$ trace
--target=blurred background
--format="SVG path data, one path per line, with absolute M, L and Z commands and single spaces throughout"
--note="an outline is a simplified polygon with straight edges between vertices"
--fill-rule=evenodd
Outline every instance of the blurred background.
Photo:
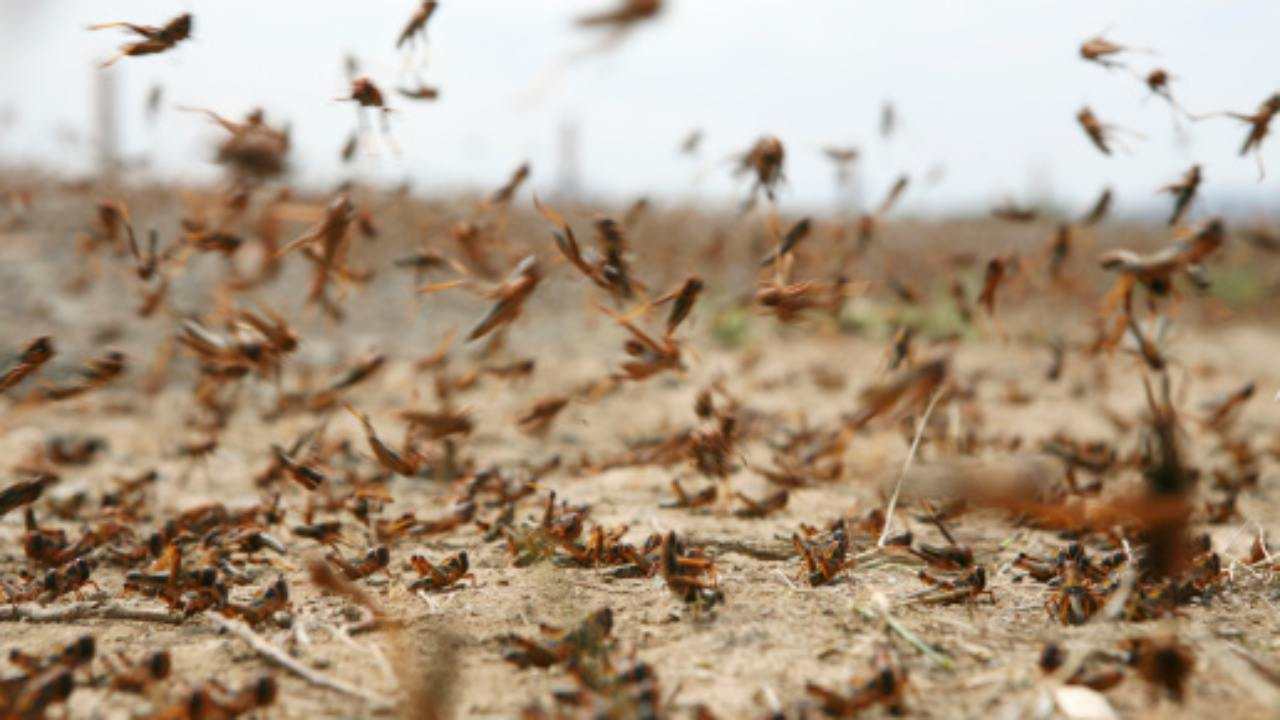
M 255 106 L 293 131 L 292 182 L 321 190 L 346 179 L 397 184 L 408 180 L 418 194 L 498 186 L 522 160 L 533 163 L 533 188 L 623 203 L 644 194 L 658 200 L 733 203 L 745 196 L 748 182 L 731 178 L 732 157 L 767 132 L 786 143 L 788 183 L 779 197 L 784 209 L 852 209 L 878 200 L 897 175 L 907 172 L 914 180 L 901 208 L 908 214 L 980 213 L 1005 200 L 1082 210 L 1104 186 L 1114 186 L 1121 215 L 1166 212 L 1168 201 L 1154 193 L 1197 161 L 1205 166 L 1202 211 L 1254 215 L 1275 204 L 1280 167 L 1280 140 L 1263 144 L 1274 173 L 1260 183 L 1255 160 L 1236 156 L 1247 128 L 1226 118 L 1188 124 L 1148 90 L 1139 76 L 1158 66 L 1173 73 L 1172 92 L 1191 112 L 1251 111 L 1280 85 L 1274 38 L 1280 7 L 1275 0 L 1056 1 L 1028 0 L 854 2 L 850 0 L 669 0 L 660 18 L 637 27 L 620 42 L 601 50 L 602 33 L 573 27 L 574 16 L 609 7 L 609 0 L 445 0 L 429 23 L 427 47 L 397 52 L 393 43 L 416 0 L 265 2 L 245 0 L 172 1 L 0 0 L 0 163 L 37 165 L 72 175 L 93 172 L 103 143 L 132 167 L 133 178 L 202 181 L 218 177 L 210 146 L 221 134 L 203 116 L 175 111 L 178 105 L 198 106 L 237 118 Z M 348 86 L 343 58 L 350 53 L 389 97 L 394 148 L 376 133 L 350 165 L 339 160 L 340 149 L 357 122 L 353 104 L 334 101 Z M 90 23 L 120 20 L 159 25 L 180 12 L 194 12 L 194 39 L 163 55 L 124 59 L 108 72 L 97 68 L 125 38 L 121 30 L 87 31 Z M 1092 148 L 1074 117 L 1085 103 L 1103 120 L 1142 134 L 1120 136 L 1126 148 L 1107 158 Z M 1080 41 L 1102 32 L 1113 41 L 1154 51 L 1125 55 L 1133 70 L 1105 69 L 1078 58 Z M 853 187 L 838 191 L 824 145 L 859 147 Z M 436 102 L 407 101 L 393 92 L 420 79 L 442 91 Z M 696 127 L 705 134 L 696 156 L 681 155 L 679 144 Z M 161 112 L 148 121 L 145 99 L 154 87 L 162 88 Z M 893 107 L 893 131 L 881 132 L 886 105 Z

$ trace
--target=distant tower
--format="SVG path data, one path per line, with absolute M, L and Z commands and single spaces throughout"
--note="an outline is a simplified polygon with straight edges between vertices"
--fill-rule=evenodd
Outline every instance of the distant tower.
M 97 150 L 99 170 L 103 177 L 110 179 L 114 178 L 120 167 L 120 157 L 119 148 L 120 138 L 117 76 L 114 68 L 94 68 L 95 115 L 95 133 L 94 144 Z
M 860 214 L 862 209 L 861 186 L 861 176 L 862 154 L 859 148 L 851 146 L 839 146 L 831 145 L 823 148 L 824 155 L 832 164 L 834 172 L 834 214 L 838 217 Z
M 862 207 L 860 186 L 856 177 L 857 170 L 853 168 L 845 179 L 837 184 L 834 212 L 837 216 L 858 215 L 862 213 Z
M 862 175 L 862 161 L 858 159 L 837 170 L 835 182 L 835 215 L 840 216 L 862 214 L 864 201 Z
M 1031 158 L 1028 163 L 1027 173 L 1028 181 L 1028 201 L 1044 207 L 1052 207 L 1057 200 L 1054 185 L 1051 165 L 1047 157 L 1036 156 Z
M 576 121 L 566 120 L 559 126 L 558 145 L 558 163 L 556 181 L 556 193 L 558 197 L 571 200 L 580 198 L 582 190 L 580 160 L 579 129 Z

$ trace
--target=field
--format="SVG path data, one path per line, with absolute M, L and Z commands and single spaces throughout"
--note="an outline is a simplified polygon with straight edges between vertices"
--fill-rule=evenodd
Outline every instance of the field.
M 70 717 L 201 717 L 193 693 L 267 717 L 546 717 L 816 717 L 825 714 L 815 683 L 847 697 L 825 713 L 938 717 L 1267 716 L 1280 707 L 1274 563 L 1266 542 L 1280 526 L 1275 500 L 1280 434 L 1272 398 L 1279 383 L 1270 256 L 1233 234 L 1204 263 L 1204 289 L 1178 276 L 1169 296 L 1134 289 L 1132 311 L 1149 353 L 1103 301 L 1118 274 L 1100 269 L 1099 256 L 1118 247 L 1147 253 L 1173 242 L 1165 228 L 1124 222 L 1076 223 L 1053 271 L 1056 220 L 883 220 L 861 240 L 856 218 L 813 218 L 809 234 L 779 263 L 759 265 L 798 218 L 678 207 L 598 208 L 551 202 L 591 248 L 595 217 L 623 218 L 630 297 L 567 263 L 525 189 L 510 198 L 424 199 L 354 188 L 349 196 L 375 227 L 341 227 L 345 268 L 374 274 L 326 289 L 340 320 L 305 298 L 318 263 L 286 251 L 278 276 L 250 283 L 265 258 L 324 219 L 329 196 L 277 199 L 268 185 L 229 211 L 223 189 L 69 185 L 12 173 L 3 183 L 14 199 L 0 244 L 5 371 L 34 338 L 49 336 L 57 354 L 7 390 L 0 430 L 7 488 L 36 485 L 40 496 L 6 504 L 0 526 L 4 645 L 43 657 L 86 634 L 96 638 L 96 659 L 73 669 Z M 540 281 L 511 323 L 473 343 L 462 338 L 494 301 L 471 291 L 493 287 L 530 252 L 539 258 Z M 678 361 L 643 379 L 620 379 L 628 336 L 613 312 L 678 350 Z M 126 673 L 107 662 L 121 654 L 130 663 L 167 650 L 173 669 L 135 694 L 109 687 Z M 664 336 L 669 305 L 645 306 L 696 273 L 705 284 L 686 321 Z M 124 353 L 126 369 L 64 399 L 56 390 L 86 382 L 76 368 L 112 349 Z M 465 551 L 469 575 L 419 586 L 413 555 L 440 566 Z M 247 325 L 242 310 L 279 315 L 298 343 L 288 348 Z M 761 301 L 770 283 L 827 282 L 799 293 L 811 309 Z M 1159 506 L 1152 467 L 1179 476 L 1173 516 L 1142 509 Z M 558 636 L 540 627 L 573 628 L 604 607 L 612 611 L 611 633 Z M 180 220 L 202 216 L 242 241 L 226 249 Z M 326 555 L 358 562 L 378 546 L 388 553 L 348 582 Z M 232 693 L 265 675 L 276 683 L 269 707 Z M 977 302 L 993 257 L 1004 262 L 990 309 Z M 140 280 L 149 229 L 160 235 L 158 271 Z M 804 568 L 795 537 L 830 562 L 827 574 Z M 1075 542 L 1092 558 L 1083 579 L 1060 554 Z M 420 272 L 395 261 L 425 252 L 447 258 Z M 379 457 L 350 405 L 395 454 Z M 674 486 L 716 496 L 677 508 Z M 900 486 L 887 543 L 878 547 L 887 504 Z M 1061 669 L 1041 668 L 1046 645 L 1066 652 Z M 540 421 L 529 412 L 546 398 L 565 401 Z M 333 382 L 360 365 L 372 371 L 345 386 Z M 86 559 L 91 584 L 64 579 Z M 245 539 L 258 532 L 281 544 L 280 553 Z M 263 596 L 282 577 L 288 602 Z M 218 591 L 193 577 L 211 567 Z M 284 669 L 262 647 L 293 659 Z M 129 252 L 127 223 L 143 250 Z M 104 200 L 129 209 L 112 219 Z

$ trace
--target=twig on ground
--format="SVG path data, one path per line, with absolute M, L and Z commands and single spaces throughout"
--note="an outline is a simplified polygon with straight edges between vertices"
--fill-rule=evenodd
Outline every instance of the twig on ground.
M 776 570 L 774 571 L 783 582 L 790 590 L 794 591 L 798 590 L 795 584 L 780 570 Z
M 0 606 L 0 622 L 66 622 L 84 620 L 114 620 L 155 622 L 171 624 L 181 624 L 185 619 L 184 615 L 163 610 L 109 603 L 104 605 L 92 602 L 78 602 L 70 604 L 47 607 L 31 604 Z
M 887 610 L 880 613 L 861 607 L 855 607 L 857 612 L 866 619 L 873 620 L 879 618 L 884 620 L 886 626 L 920 651 L 925 657 L 938 666 L 948 670 L 954 670 L 954 663 L 922 640 L 916 634 L 892 617 Z
M 928 421 L 937 402 L 945 389 L 945 385 L 936 390 L 930 400 L 917 426 L 915 435 L 903 465 L 901 473 L 886 509 L 884 526 L 877 542 L 877 547 L 883 547 L 889 536 L 891 531 L 894 514 L 901 490 L 905 482 L 908 471 L 916 454 Z
M 745 556 L 760 560 L 777 562 L 790 560 L 798 556 L 793 547 L 788 546 L 783 549 L 774 549 L 737 540 L 723 539 L 713 539 L 700 542 L 690 542 L 691 547 L 712 549 L 720 553 L 731 553 Z
M 311 684 L 364 700 L 381 709 L 390 709 L 393 704 L 391 700 L 379 694 L 366 691 L 337 679 L 320 674 L 307 668 L 290 657 L 281 649 L 273 645 L 246 625 L 238 621 L 228 619 L 215 614 L 206 615 L 214 624 L 241 639 L 261 656 Z
M 1280 687 L 1280 671 L 1268 663 L 1247 650 L 1236 645 L 1228 645 L 1228 648 L 1247 663 L 1256 673 L 1273 686 Z

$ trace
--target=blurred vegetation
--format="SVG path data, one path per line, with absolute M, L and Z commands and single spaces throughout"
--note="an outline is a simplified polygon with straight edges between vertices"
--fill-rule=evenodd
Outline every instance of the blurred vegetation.
M 749 338 L 751 317 L 747 309 L 734 305 L 720 307 L 714 314 L 711 329 L 712 338 L 724 349 L 731 350 L 738 349 L 744 346 Z
M 1251 307 L 1262 301 L 1267 293 L 1266 284 L 1256 264 L 1215 265 L 1209 272 L 1210 293 L 1234 309 L 1239 309 Z

